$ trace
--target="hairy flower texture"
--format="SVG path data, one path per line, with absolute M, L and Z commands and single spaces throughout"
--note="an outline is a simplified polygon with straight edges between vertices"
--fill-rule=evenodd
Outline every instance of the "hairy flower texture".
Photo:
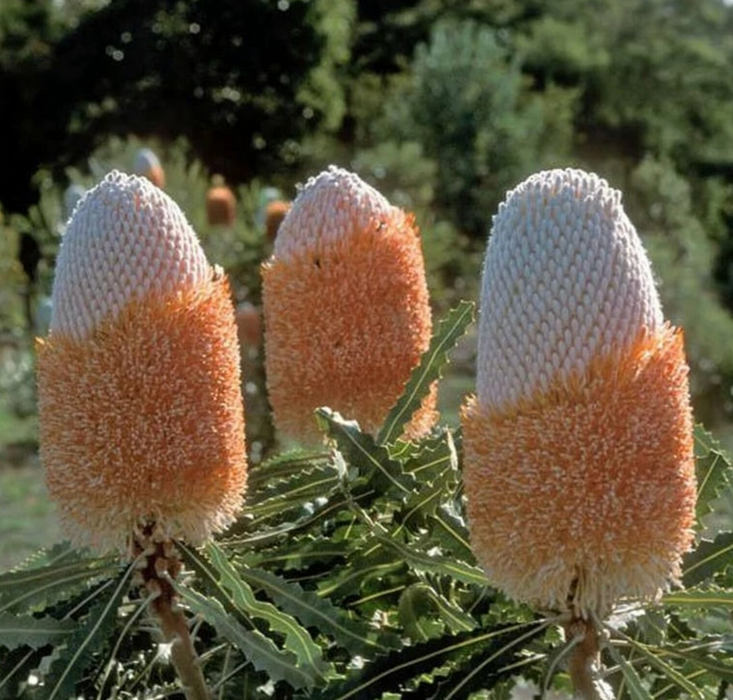
M 681 331 L 665 324 L 648 259 L 635 230 L 621 207 L 621 195 L 596 176 L 576 170 L 555 170 L 536 174 L 510 192 L 494 218 L 482 279 L 478 359 L 477 395 L 465 404 L 462 416 L 465 452 L 464 476 L 473 549 L 490 579 L 513 597 L 541 607 L 605 615 L 620 597 L 650 597 L 680 576 L 680 559 L 691 544 L 696 494 L 688 374 Z
M 383 196 L 351 172 L 332 167 L 305 183 L 279 229 L 272 256 L 263 266 L 263 296 L 265 323 L 265 353 L 269 395 L 278 429 L 306 440 L 317 435 L 313 412 L 318 406 L 328 406 L 359 422 L 364 430 L 375 431 L 399 396 L 430 339 L 431 319 L 420 238 L 411 216 L 390 205 Z M 437 419 L 434 391 L 415 413 L 407 433 L 414 437 L 426 433 Z
M 59 253 L 53 292 L 54 305 L 49 338 L 37 341 L 41 452 L 49 492 L 58 505 L 63 527 L 74 542 L 101 550 L 129 545 L 134 532 L 152 528 L 163 537 L 182 537 L 196 544 L 232 522 L 241 505 L 246 481 L 243 408 L 240 386 L 239 352 L 233 306 L 227 280 L 208 264 L 195 234 L 174 202 L 145 179 L 112 172 L 78 204 Z

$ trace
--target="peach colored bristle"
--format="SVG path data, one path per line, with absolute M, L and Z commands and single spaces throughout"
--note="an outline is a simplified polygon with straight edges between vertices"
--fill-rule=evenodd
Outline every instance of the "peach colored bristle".
M 86 195 L 76 210 L 60 251 L 54 288 L 55 313 L 49 337 L 38 342 L 40 450 L 50 494 L 57 503 L 63 528 L 75 543 L 101 550 L 126 547 L 135 531 L 151 525 L 166 537 L 181 537 L 195 544 L 228 526 L 241 508 L 246 484 L 246 465 L 238 340 L 228 281 L 208 265 L 195 235 L 172 200 L 141 178 L 112 173 Z
M 539 172 L 510 193 L 495 217 L 483 273 L 476 396 L 467 402 L 462 413 L 465 455 L 464 468 L 468 516 L 474 552 L 491 580 L 515 598 L 541 607 L 604 615 L 623 597 L 650 598 L 679 578 L 681 557 L 692 544 L 696 491 L 688 375 L 681 332 L 665 324 L 649 263 L 638 236 L 622 209 L 619 194 L 597 176 L 573 170 Z
M 284 432 L 308 441 L 318 436 L 313 411 L 320 406 L 328 406 L 357 421 L 366 431 L 375 431 L 399 397 L 413 369 L 430 342 L 431 319 L 420 238 L 411 216 L 390 205 L 384 197 L 353 174 L 333 167 L 307 182 L 280 227 L 271 259 L 263 265 L 266 364 L 269 394 L 277 427 Z M 437 417 L 434 392 L 416 413 L 409 431 L 414 436 L 428 432 Z

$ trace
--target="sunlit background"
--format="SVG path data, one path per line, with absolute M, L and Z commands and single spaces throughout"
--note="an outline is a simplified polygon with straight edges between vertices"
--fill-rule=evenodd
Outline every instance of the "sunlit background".
M 165 180 L 159 184 L 182 206 L 212 259 L 228 269 L 241 310 L 260 306 L 259 263 L 270 254 L 274 229 L 267 208 L 293 200 L 296 184 L 332 162 L 353 170 L 397 204 L 415 213 L 422 235 L 434 308 L 439 315 L 460 298 L 475 299 L 481 260 L 492 215 L 507 190 L 536 170 L 566 165 L 594 170 L 624 192 L 624 203 L 652 258 L 667 316 L 685 328 L 697 418 L 733 447 L 733 6 L 720 0 L 557 0 L 393 0 L 4 0 L 0 1 L 0 552 L 0 567 L 9 565 L 58 536 L 37 456 L 33 339 L 47 330 L 54 261 L 69 214 L 81 194 L 112 168 L 148 175 L 157 158 Z M 278 443 L 268 419 L 260 342 L 255 333 L 244 342 L 250 459 L 257 461 Z M 445 420 L 455 422 L 460 398 L 472 387 L 473 351 L 470 340 L 459 348 L 440 400 Z M 234 197 L 233 219 L 212 217 L 206 194 L 224 184 Z

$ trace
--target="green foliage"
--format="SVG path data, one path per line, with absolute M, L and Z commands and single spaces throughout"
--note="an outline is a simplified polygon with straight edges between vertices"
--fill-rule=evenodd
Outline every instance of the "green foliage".
M 675 170 L 669 161 L 660 161 L 648 155 L 632 173 L 626 201 L 630 217 L 643 237 L 655 271 L 661 280 L 659 288 L 666 317 L 685 330 L 686 347 L 693 370 L 692 387 L 699 419 L 712 427 L 728 416 L 733 409 L 728 394 L 733 378 L 733 364 L 728 348 L 733 346 L 733 318 L 721 302 L 711 276 L 714 263 L 715 249 L 713 241 L 707 236 L 693 205 L 694 195 L 690 183 Z
M 733 9 L 718 0 L 647 0 L 541 3 L 530 0 L 403 0 L 395 3 L 307 0 L 239 2 L 234 0 L 68 0 L 64 2 L 0 2 L 0 87 L 5 158 L 0 166 L 0 328 L 4 339 L 0 386 L 18 406 L 32 404 L 31 296 L 46 294 L 65 219 L 62 191 L 67 181 L 90 187 L 113 166 L 128 171 L 140 145 L 153 145 L 167 172 L 167 192 L 182 206 L 212 260 L 227 268 L 238 301 L 260 302 L 259 264 L 271 250 L 262 233 L 261 208 L 265 183 L 291 193 L 296 166 L 343 162 L 375 185 L 394 203 L 416 214 L 423 241 L 432 298 L 439 310 L 475 293 L 483 242 L 498 200 L 525 176 L 544 167 L 579 164 L 619 178 L 628 212 L 651 253 L 667 317 L 685 327 L 697 416 L 723 437 L 732 412 L 731 228 L 733 220 Z M 175 585 L 190 618 L 204 673 L 217 698 L 509 698 L 515 686 L 566 691 L 568 651 L 551 615 L 535 615 L 489 586 L 473 557 L 463 509 L 460 431 L 441 426 L 416 443 L 397 438 L 432 382 L 439 382 L 450 350 L 473 316 L 467 303 L 450 313 L 376 439 L 325 407 L 318 412 L 327 445 L 321 453 L 287 452 L 274 456 L 266 400 L 247 413 L 248 439 L 267 459 L 251 461 L 247 510 L 224 538 L 199 550 L 180 543 L 185 570 Z M 150 631 L 147 594 L 117 562 L 58 546 L 0 577 L 0 699 L 182 697 L 174 673 Z M 716 440 L 698 426 L 695 435 L 699 492 L 695 548 L 684 557 L 682 587 L 666 593 L 656 605 L 621 607 L 604 625 L 605 682 L 617 698 L 721 698 L 733 677 L 730 617 L 733 606 L 733 499 L 730 461 Z M 232 227 L 209 226 L 203 199 L 214 171 L 227 175 L 237 196 L 237 220 Z M 33 233 L 43 250 L 38 279 L 30 286 L 16 258 L 21 234 Z M 266 397 L 255 350 L 247 376 Z M 127 133 L 156 134 L 156 139 L 108 138 Z
M 431 384 L 439 379 L 443 368 L 448 362 L 448 353 L 465 332 L 467 327 L 474 319 L 474 305 L 470 302 L 463 302 L 444 318 L 428 349 L 424 354 L 419 365 L 415 368 L 401 398 L 387 416 L 377 439 L 383 443 L 393 443 L 403 432 L 415 411 L 419 409 L 421 398 L 427 394 Z
M 488 585 L 471 552 L 462 498 L 460 433 L 443 427 L 414 443 L 397 439 L 406 418 L 438 378 L 452 346 L 472 321 L 473 305 L 464 302 L 447 315 L 377 440 L 325 407 L 317 413 L 328 440 L 327 452 L 288 452 L 252 467 L 246 512 L 224 538 L 198 549 L 177 542 L 185 570 L 173 583 L 181 604 L 198 621 L 193 629 L 202 651 L 200 666 L 218 697 L 350 699 L 379 697 L 467 699 L 489 691 L 503 698 L 519 680 L 548 690 L 565 687 L 560 661 L 568 652 L 555 630 L 562 618 L 537 614 L 510 602 Z M 122 569 L 112 558 L 95 559 L 61 544 L 32 558 L 16 571 L 0 575 L 0 697 L 27 700 L 139 696 L 154 688 L 163 693 L 176 694 L 173 670 L 160 657 L 143 618 L 150 593 L 132 581 L 136 562 Z M 602 650 L 608 666 L 606 681 L 617 697 L 708 697 L 733 676 L 728 654 L 732 644 L 727 620 L 733 607 L 730 589 L 733 548 L 729 531 L 716 535 L 703 530 L 695 548 L 685 559 L 684 589 L 668 592 L 657 605 L 619 611 L 603 625 L 609 639 Z M 701 515 L 707 521 L 718 512 L 720 497 L 730 486 L 730 462 L 708 433 L 696 430 Z
M 475 235 L 484 234 L 491 212 L 508 188 L 528 175 L 537 159 L 542 128 L 542 110 L 538 103 L 527 100 L 522 93 L 522 78 L 519 62 L 511 59 L 508 51 L 493 31 L 472 22 L 440 22 L 433 28 L 429 44 L 418 46 L 411 69 L 411 79 L 395 85 L 385 108 L 385 123 L 380 133 L 418 141 L 427 155 L 439 164 L 436 179 L 436 204 L 454 224 Z

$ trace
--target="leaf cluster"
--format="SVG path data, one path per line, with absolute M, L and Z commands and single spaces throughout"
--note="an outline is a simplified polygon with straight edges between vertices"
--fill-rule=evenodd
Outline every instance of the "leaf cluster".
M 562 620 L 554 615 L 540 615 L 510 601 L 489 585 L 472 555 L 461 494 L 461 431 L 440 427 L 420 441 L 406 442 L 398 436 L 446 365 L 448 353 L 473 319 L 473 305 L 464 301 L 445 317 L 405 390 L 375 437 L 325 407 L 316 411 L 328 448 L 318 453 L 286 452 L 252 468 L 245 514 L 224 537 L 199 549 L 177 543 L 186 570 L 174 583 L 180 603 L 187 610 L 206 679 L 218 698 L 309 698 L 320 700 L 375 698 L 469 698 L 479 691 L 504 698 L 519 678 L 539 688 L 564 688 L 568 680 L 562 670 L 566 649 L 555 625 Z M 150 623 L 145 592 L 135 584 L 136 561 L 123 566 L 113 558 L 95 558 L 60 544 L 0 577 L 0 698 L 44 699 L 138 697 L 148 693 L 180 698 L 172 669 Z M 683 589 L 671 591 L 655 606 L 624 605 L 603 625 L 607 640 L 603 650 L 607 682 L 618 697 L 712 697 L 733 679 L 731 617 L 733 570 L 733 523 L 721 517 L 721 504 L 731 492 L 731 465 L 716 442 L 700 427 L 695 434 L 699 489 L 697 545 L 684 561 Z

